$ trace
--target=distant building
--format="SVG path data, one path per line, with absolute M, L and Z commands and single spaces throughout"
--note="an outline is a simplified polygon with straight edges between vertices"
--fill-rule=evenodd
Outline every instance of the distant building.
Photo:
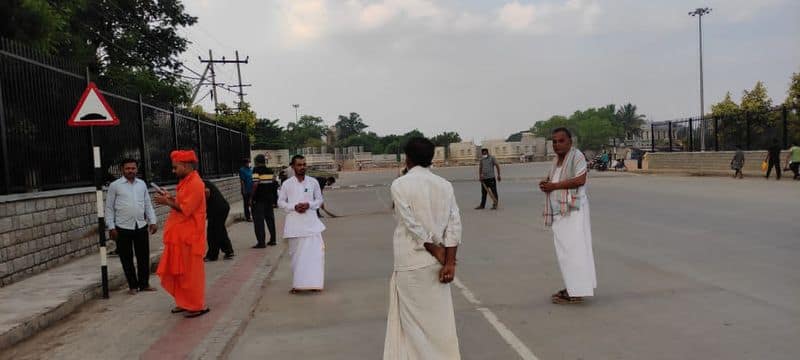
M 452 165 L 473 165 L 477 163 L 478 158 L 480 151 L 473 141 L 466 141 L 468 142 L 453 143 L 449 145 L 450 149 L 448 162 Z

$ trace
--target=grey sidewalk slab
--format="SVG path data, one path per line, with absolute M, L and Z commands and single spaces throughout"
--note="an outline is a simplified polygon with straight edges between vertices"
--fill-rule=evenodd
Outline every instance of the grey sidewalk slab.
M 28 338 L 69 315 L 89 300 L 100 297 L 102 292 L 100 278 L 99 255 L 94 255 L 81 258 L 2 288 L 0 288 L 0 350 L 4 350 Z M 126 283 L 121 265 L 117 257 L 108 257 L 109 286 L 111 290 L 118 289 Z M 157 233 L 150 237 L 151 251 L 151 269 L 155 269 L 161 256 L 162 240 L 161 228 Z M 231 203 L 231 212 L 227 221 L 228 226 L 242 216 L 242 202 Z

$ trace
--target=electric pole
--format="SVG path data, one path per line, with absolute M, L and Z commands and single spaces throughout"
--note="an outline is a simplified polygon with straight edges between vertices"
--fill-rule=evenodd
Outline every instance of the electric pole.
M 702 34 L 702 17 L 709 14 L 711 12 L 711 8 L 705 7 L 707 8 L 698 8 L 688 13 L 692 17 L 698 16 L 699 38 L 699 53 L 700 75 L 700 123 L 701 131 L 700 136 L 701 140 L 701 152 L 705 150 L 705 136 L 706 128 L 704 118 L 704 99 L 703 76 L 703 57 Z
M 239 59 L 238 51 L 235 52 L 235 60 L 227 60 L 224 56 L 220 59 L 214 59 L 211 49 L 209 51 L 209 59 L 207 60 L 200 59 L 201 63 L 206 63 L 211 74 L 212 86 L 212 95 L 214 99 L 215 109 L 215 113 L 219 112 L 217 93 L 217 85 L 215 78 L 214 64 L 236 64 L 238 77 L 238 86 L 239 91 L 237 92 L 240 101 L 238 107 L 241 111 L 241 104 L 244 102 L 243 97 L 245 95 L 242 88 L 252 86 L 249 84 L 242 84 L 240 64 L 248 64 L 249 60 L 249 56 L 242 60 Z

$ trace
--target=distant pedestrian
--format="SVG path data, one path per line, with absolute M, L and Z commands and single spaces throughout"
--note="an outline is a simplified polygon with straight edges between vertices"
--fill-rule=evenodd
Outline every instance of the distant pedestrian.
M 300 291 L 322 291 L 324 287 L 324 280 L 325 246 L 321 234 L 325 230 L 325 226 L 316 215 L 315 210 L 319 208 L 324 201 L 318 182 L 314 179 L 306 176 L 306 165 L 305 158 L 301 155 L 295 155 L 291 161 L 295 176 L 287 180 L 280 188 L 278 201 L 279 207 L 287 212 L 284 225 L 284 237 L 289 241 L 289 251 L 293 275 L 291 292 L 296 293 Z
M 501 182 L 500 168 L 494 156 L 489 155 L 489 150 L 484 148 L 482 151 L 482 157 L 479 163 L 479 180 L 481 183 L 481 204 L 475 208 L 476 210 L 485 209 L 487 193 L 489 194 L 493 201 L 492 209 L 496 210 L 498 206 L 499 196 L 497 189 L 497 182 Z
M 266 159 L 264 155 L 258 155 L 255 159 L 255 165 L 252 176 L 253 186 L 251 193 L 250 201 L 253 211 L 254 229 L 256 237 L 257 243 L 253 248 L 264 248 L 268 245 L 273 246 L 277 244 L 276 237 L 274 208 L 277 203 L 277 186 L 274 171 L 266 166 Z M 266 242 L 265 222 L 270 235 L 270 241 Z
M 250 199 L 253 187 L 253 182 L 252 169 L 250 165 L 250 158 L 245 158 L 242 165 L 239 170 L 239 174 L 241 191 L 243 202 L 245 221 L 252 221 L 251 212 Z
M 233 258 L 234 252 L 226 227 L 226 223 L 230 210 L 230 206 L 228 202 L 214 183 L 208 180 L 204 180 L 207 209 L 207 242 L 208 248 L 204 261 L 217 261 L 220 250 L 224 253 L 224 259 L 228 260 Z
M 136 177 L 138 170 L 138 161 L 133 159 L 124 159 L 121 164 L 123 176 L 109 185 L 105 207 L 105 218 L 106 226 L 110 232 L 109 237 L 116 241 L 116 247 L 129 288 L 128 294 L 134 294 L 138 291 L 155 291 L 149 284 L 150 268 L 150 257 L 149 234 L 154 234 L 157 230 L 157 219 L 147 187 L 144 181 Z M 135 253 L 138 270 L 134 267 L 133 259 Z
M 327 176 L 329 177 L 318 177 L 314 178 L 318 181 L 320 187 L 321 193 L 325 194 L 324 193 L 324 189 L 328 186 L 332 186 L 336 181 L 335 177 L 331 176 Z M 320 210 L 323 210 L 327 212 L 327 209 L 325 209 L 325 204 L 323 203 L 320 208 L 321 209 L 317 209 L 317 213 L 318 217 L 322 218 L 323 217 L 320 212 Z
M 739 145 L 736 145 L 736 151 L 732 160 L 731 161 L 731 169 L 735 171 L 734 178 L 742 179 L 743 177 L 742 169 L 743 169 L 745 161 L 745 157 L 744 153 Z
M 552 131 L 553 150 L 557 155 L 546 180 L 540 183 L 540 190 L 546 194 L 544 216 L 545 226 L 552 228 L 558 261 L 566 287 L 551 296 L 551 301 L 556 304 L 569 304 L 583 302 L 585 296 L 593 296 L 597 284 L 592 244 L 589 203 L 586 194 L 587 170 L 586 161 L 582 153 L 572 147 L 572 136 L 567 128 L 558 128 Z
M 397 224 L 393 234 L 394 269 L 389 284 L 389 303 L 383 360 L 408 360 L 412 359 L 453 360 L 460 359 L 460 355 L 450 283 L 455 280 L 457 251 L 462 239 L 462 226 L 460 213 L 451 183 L 429 170 L 435 150 L 434 144 L 425 138 L 411 138 L 405 147 L 407 173 L 392 182 L 391 191 Z
M 781 149 L 777 140 L 773 139 L 772 143 L 769 147 L 765 160 L 768 164 L 766 175 L 765 178 L 769 179 L 771 171 L 774 167 L 776 174 L 776 179 L 780 181 L 781 175 L 780 157 Z
M 198 160 L 194 150 L 176 150 L 170 154 L 173 172 L 179 178 L 175 197 L 163 190 L 153 198 L 157 204 L 169 206 L 171 209 L 165 225 L 163 237 L 164 249 L 156 272 L 161 279 L 162 286 L 174 299 L 177 306 L 170 312 L 175 313 L 187 312 L 185 316 L 190 318 L 204 315 L 210 311 L 205 302 L 205 271 L 203 258 L 206 251 L 206 205 L 205 186 L 196 169 Z
M 789 150 L 790 153 L 788 158 L 789 166 L 794 175 L 793 178 L 795 180 L 800 180 L 800 147 L 797 141 L 795 141 L 792 146 Z

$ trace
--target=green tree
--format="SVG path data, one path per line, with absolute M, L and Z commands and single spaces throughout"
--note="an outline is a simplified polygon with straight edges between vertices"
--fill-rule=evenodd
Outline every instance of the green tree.
M 727 92 L 724 99 L 718 103 L 711 105 L 712 117 L 719 117 L 737 115 L 739 114 L 741 110 L 738 104 L 732 100 L 732 96 L 730 92 Z
M 552 130 L 559 127 L 565 127 L 574 129 L 573 125 L 567 117 L 559 115 L 555 115 L 546 120 L 536 122 L 530 130 L 532 132 L 537 136 L 540 137 L 550 138 Z
M 317 147 L 325 144 L 320 139 L 328 133 L 323 118 L 309 115 L 304 115 L 296 122 L 290 122 L 287 126 L 285 132 L 286 145 L 291 149 L 296 149 L 304 147 Z
M 641 135 L 642 130 L 641 128 L 645 123 L 646 115 L 636 114 L 637 108 L 634 104 L 629 103 L 624 105 L 617 110 L 615 117 L 616 122 L 621 126 L 625 136 L 625 138 L 631 138 L 635 136 Z
M 789 87 L 787 91 L 787 98 L 783 104 L 787 107 L 788 123 L 788 128 L 789 142 L 791 143 L 800 145 L 800 73 L 793 73 Z
M 450 144 L 454 143 L 458 143 L 462 141 L 461 136 L 456 132 L 450 131 L 446 131 L 442 133 L 433 137 L 431 140 L 436 146 L 443 146 L 445 149 L 445 157 L 449 158 L 450 152 Z
M 354 135 L 352 135 L 347 138 L 340 141 L 339 146 L 343 147 L 360 146 L 364 147 L 364 151 L 371 152 L 375 154 L 383 154 L 385 151 L 385 146 L 382 144 L 381 139 L 375 132 L 367 132 Z
M 773 140 L 777 140 L 779 137 L 778 130 L 780 126 L 780 115 L 776 113 L 769 113 L 773 106 L 772 101 L 769 97 L 766 88 L 762 82 L 758 81 L 751 90 L 744 90 L 742 98 L 740 102 L 740 106 L 749 125 L 750 142 L 750 148 L 759 149 L 763 149 L 769 146 Z
M 739 145 L 744 146 L 745 141 L 744 137 L 745 131 L 746 121 L 741 109 L 737 103 L 733 101 L 731 93 L 727 92 L 723 100 L 711 106 L 711 116 L 715 118 L 717 123 L 719 140 L 723 149 L 732 147 L 734 145 Z
M 9 0 L 1 5 L 0 36 L 16 40 L 48 53 L 88 67 L 99 87 L 142 95 L 148 99 L 176 104 L 187 103 L 190 86 L 182 79 L 182 65 L 177 56 L 186 50 L 188 41 L 177 33 L 179 28 L 192 26 L 198 19 L 185 13 L 185 8 L 179 0 L 162 1 L 152 0 L 130 1 L 102 0 L 72 0 L 55 2 L 51 0 Z
M 286 148 L 286 142 L 284 136 L 284 130 L 282 126 L 278 125 L 279 119 L 269 120 L 271 119 L 258 119 L 256 123 L 255 123 L 253 148 L 257 149 L 276 150 Z
M 255 112 L 250 109 L 250 104 L 243 102 L 238 110 L 230 107 L 223 103 L 219 104 L 219 115 L 215 116 L 217 121 L 225 125 L 244 131 L 249 137 L 251 141 L 254 141 L 254 131 L 257 120 L 257 116 Z
M 337 137 L 339 140 L 343 140 L 355 135 L 361 134 L 362 131 L 368 127 L 358 113 L 352 112 L 348 115 L 350 116 L 340 115 L 338 116 L 338 120 L 335 125 L 337 132 Z

